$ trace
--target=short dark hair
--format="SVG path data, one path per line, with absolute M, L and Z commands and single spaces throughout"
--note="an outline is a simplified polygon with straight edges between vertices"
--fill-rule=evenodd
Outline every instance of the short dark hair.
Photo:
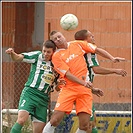
M 59 31 L 53 31 L 52 32 L 51 31 L 49 35 L 50 37 Z
M 56 46 L 54 42 L 52 40 L 48 40 L 44 42 L 43 45 L 44 46 L 47 48 L 53 48 L 53 52 L 54 51 L 56 50 Z
M 85 40 L 87 37 L 88 30 L 82 29 L 84 30 L 77 31 L 74 36 L 75 40 Z

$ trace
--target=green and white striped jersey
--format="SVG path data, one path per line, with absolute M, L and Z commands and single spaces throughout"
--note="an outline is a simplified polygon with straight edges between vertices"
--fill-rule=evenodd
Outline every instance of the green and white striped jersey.
M 92 83 L 94 78 L 95 73 L 93 71 L 92 67 L 97 66 L 99 66 L 99 63 L 97 59 L 97 55 L 93 53 L 89 53 L 84 55 L 87 65 L 88 70 L 89 72 L 89 76 L 88 74 L 89 77 L 89 79 Z
M 35 89 L 37 89 L 44 92 L 44 93 L 48 93 L 50 91 L 50 87 L 53 82 L 55 78 L 54 74 L 53 73 L 53 69 L 51 61 L 44 61 L 43 56 L 41 51 L 35 51 L 31 52 L 23 53 L 21 54 L 25 56 L 24 57 L 23 62 L 30 63 L 31 65 L 30 73 L 28 79 L 28 80 L 25 84 L 26 87 L 31 87 Z

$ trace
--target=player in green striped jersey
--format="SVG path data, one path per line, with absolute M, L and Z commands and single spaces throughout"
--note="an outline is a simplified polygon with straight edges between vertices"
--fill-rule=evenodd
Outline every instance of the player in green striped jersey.
M 104 75 L 108 74 L 112 74 L 114 73 L 122 76 L 126 76 L 126 74 L 127 74 L 125 70 L 121 69 L 108 68 L 100 67 L 98 62 L 96 54 L 92 53 L 89 53 L 84 55 L 87 65 L 89 71 L 89 75 L 88 75 L 91 82 L 93 82 L 94 76 L 96 74 L 102 74 Z M 75 38 L 75 40 L 83 40 L 88 42 L 89 43 L 95 44 L 95 41 L 94 36 L 90 31 L 86 30 L 79 30 L 81 31 L 77 31 L 74 36 Z M 93 115 L 90 119 L 92 126 L 91 124 L 92 128 L 92 132 L 91 129 L 88 129 L 87 133 L 98 133 L 98 131 L 96 127 L 96 117 L 94 105 L 93 105 L 92 109 L 93 113 Z
M 11 133 L 21 133 L 21 130 L 26 121 L 28 120 L 30 114 L 31 116 L 33 127 L 33 133 L 42 133 L 42 129 L 44 128 L 46 122 L 47 116 L 47 112 L 49 97 L 49 93 L 51 90 L 51 86 L 53 83 L 55 79 L 55 76 L 53 72 L 53 67 L 51 62 L 51 58 L 53 54 L 56 49 L 56 47 L 52 41 L 46 41 L 43 45 L 42 51 L 37 51 L 29 52 L 18 54 L 11 48 L 7 49 L 6 52 L 6 53 L 10 55 L 13 61 L 20 61 L 24 62 L 32 64 L 31 65 L 30 73 L 27 81 L 25 84 L 24 88 L 22 91 L 20 98 L 19 105 L 18 109 L 19 109 L 18 113 L 18 117 L 16 122 L 12 128 L 11 131 Z

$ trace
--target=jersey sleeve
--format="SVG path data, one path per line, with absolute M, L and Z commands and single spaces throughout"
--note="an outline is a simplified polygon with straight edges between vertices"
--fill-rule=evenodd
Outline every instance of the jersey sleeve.
M 23 53 L 20 54 L 24 55 L 24 57 L 22 61 L 22 62 L 31 63 L 35 63 L 37 60 L 40 53 L 41 55 L 41 51 L 35 51 L 31 52 L 27 52 Z
M 98 47 L 96 45 L 89 43 L 85 41 L 78 41 L 78 43 L 81 47 L 83 51 L 84 49 L 85 53 L 95 53 L 95 49 Z
M 61 77 L 64 77 L 66 73 L 69 69 L 69 66 L 60 58 L 60 54 L 56 53 L 54 53 L 54 55 L 52 57 L 52 62 L 54 65 L 54 69 L 59 73 Z

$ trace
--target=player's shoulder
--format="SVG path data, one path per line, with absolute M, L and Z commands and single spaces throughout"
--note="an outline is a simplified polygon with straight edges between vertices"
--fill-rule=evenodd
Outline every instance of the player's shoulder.
M 66 50 L 64 49 L 56 49 L 56 50 L 53 55 L 59 55 L 64 51 Z
M 31 51 L 27 52 L 24 52 L 20 54 L 29 55 L 33 55 L 37 54 L 38 55 L 42 53 L 41 51 Z
M 42 54 L 42 52 L 40 51 L 33 51 L 33 55 L 36 56 L 41 56 Z
M 74 43 L 74 44 L 77 43 L 87 43 L 87 41 L 79 40 L 76 40 L 68 42 L 71 44 Z
M 40 51 L 33 51 L 32 53 L 36 55 L 39 55 L 43 53 Z
M 32 52 L 35 52 L 37 54 L 41 54 L 42 52 L 38 50 Z
M 73 40 L 75 41 L 70 41 L 69 44 L 69 46 L 75 46 L 73 47 L 78 46 L 87 45 L 87 41 L 79 40 Z

